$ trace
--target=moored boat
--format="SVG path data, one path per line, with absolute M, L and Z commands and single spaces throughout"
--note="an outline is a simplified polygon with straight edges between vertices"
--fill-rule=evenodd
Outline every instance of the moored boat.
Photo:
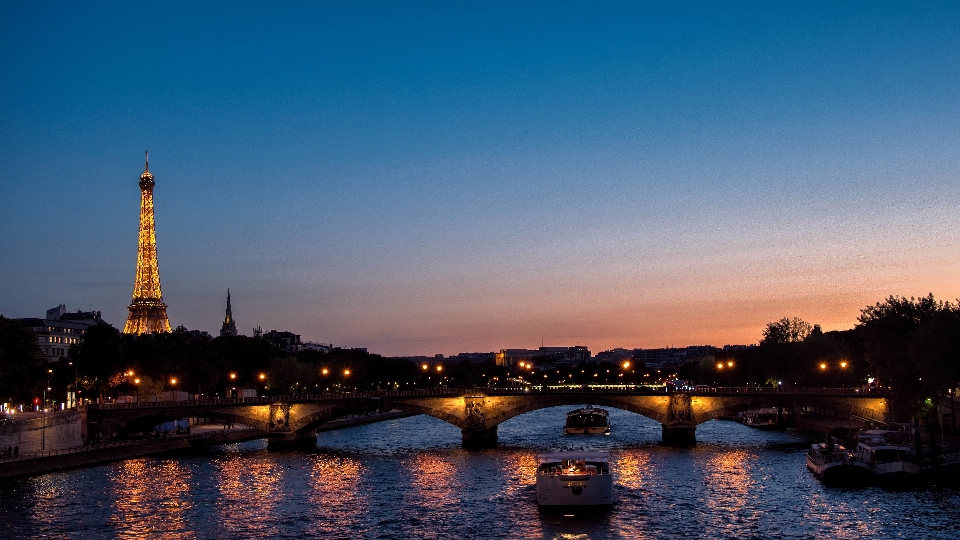
M 913 458 L 913 454 L 904 434 L 899 432 L 888 430 L 868 430 L 861 433 L 858 437 L 858 446 L 856 456 L 853 465 L 869 471 L 878 484 L 889 487 L 910 487 L 919 484 L 921 480 L 920 471 L 920 466 Z
M 834 443 L 833 439 L 828 436 L 827 442 L 812 444 L 808 451 L 806 457 L 807 468 L 825 485 L 843 485 L 864 484 L 869 482 L 869 475 L 863 473 L 862 469 L 857 468 L 852 465 L 849 451 L 844 446 Z
M 602 409 L 590 406 L 572 411 L 567 414 L 566 422 L 564 428 L 564 434 L 602 434 L 609 435 L 610 431 L 610 425 L 607 411 Z
M 545 506 L 611 505 L 614 501 L 613 480 L 609 453 L 594 451 L 544 453 L 537 456 L 537 470 L 536 483 L 538 504 Z

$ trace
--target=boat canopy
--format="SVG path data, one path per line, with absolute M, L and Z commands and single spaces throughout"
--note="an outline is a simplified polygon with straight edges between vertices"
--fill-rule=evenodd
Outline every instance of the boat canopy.
M 610 452 L 594 451 L 564 451 L 541 454 L 537 455 L 537 459 L 542 462 L 547 461 L 580 460 L 599 461 L 609 461 L 610 457 Z

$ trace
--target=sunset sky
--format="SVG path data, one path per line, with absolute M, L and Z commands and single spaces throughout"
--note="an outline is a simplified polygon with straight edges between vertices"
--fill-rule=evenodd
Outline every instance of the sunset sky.
M 171 324 L 219 333 L 229 286 L 239 330 L 289 330 L 307 339 L 391 356 L 581 344 L 596 352 L 607 349 L 757 342 L 766 322 L 793 315 L 829 329 L 851 328 L 861 309 L 890 295 L 960 298 L 960 2 L 667 2 L 302 2 L 5 2 L 0 3 L 0 314 L 35 318 L 57 304 L 103 312 L 104 319 L 122 329 L 133 289 L 143 151 L 151 151 L 160 275 Z

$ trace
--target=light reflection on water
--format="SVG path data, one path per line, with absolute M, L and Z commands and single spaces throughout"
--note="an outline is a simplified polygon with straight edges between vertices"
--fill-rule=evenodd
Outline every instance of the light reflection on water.
M 276 536 L 281 532 L 278 521 L 273 514 L 277 506 L 281 504 L 285 495 L 281 489 L 284 475 L 284 467 L 280 461 L 261 451 L 247 457 L 241 452 L 231 452 L 218 459 L 214 460 L 215 474 L 219 495 L 215 500 L 217 525 L 231 535 Z
M 659 447 L 660 425 L 631 413 L 610 410 L 614 431 L 609 437 L 565 437 L 560 433 L 567 407 L 531 412 L 502 424 L 498 449 L 470 452 L 459 448 L 459 429 L 426 417 L 415 417 L 320 434 L 317 451 L 268 452 L 263 441 L 225 446 L 178 457 L 144 458 L 0 483 L 0 519 L 7 527 L 4 537 L 139 538 L 510 538 L 577 539 L 714 537 L 719 538 L 845 538 L 893 536 L 954 539 L 960 537 L 960 495 L 956 492 L 889 493 L 875 488 L 848 490 L 821 487 L 804 468 L 804 443 L 791 433 L 761 432 L 731 422 L 708 422 L 696 430 L 701 444 L 692 450 Z M 535 454 L 546 451 L 583 448 L 607 449 L 614 458 L 617 504 L 606 511 L 580 509 L 571 513 L 542 510 L 535 503 Z
M 318 454 L 312 459 L 310 503 L 312 508 L 311 521 L 316 524 L 317 534 L 332 536 L 345 530 L 357 530 L 360 524 L 360 516 L 367 511 L 367 501 L 360 489 L 364 473 L 364 468 L 359 459 Z
M 140 458 L 121 462 L 117 465 L 111 478 L 113 493 L 111 499 L 114 509 L 110 520 L 120 538 L 141 538 L 152 536 L 174 539 L 193 539 L 197 535 L 188 525 L 187 516 L 193 505 L 190 489 L 191 473 L 180 461 L 173 459 L 156 460 Z

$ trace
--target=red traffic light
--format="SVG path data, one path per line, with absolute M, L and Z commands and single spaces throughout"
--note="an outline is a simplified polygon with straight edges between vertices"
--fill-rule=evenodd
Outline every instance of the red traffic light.
M 35 405 L 39 405 L 40 403 L 40 399 L 39 397 L 35 397 L 33 401 L 34 406 Z

